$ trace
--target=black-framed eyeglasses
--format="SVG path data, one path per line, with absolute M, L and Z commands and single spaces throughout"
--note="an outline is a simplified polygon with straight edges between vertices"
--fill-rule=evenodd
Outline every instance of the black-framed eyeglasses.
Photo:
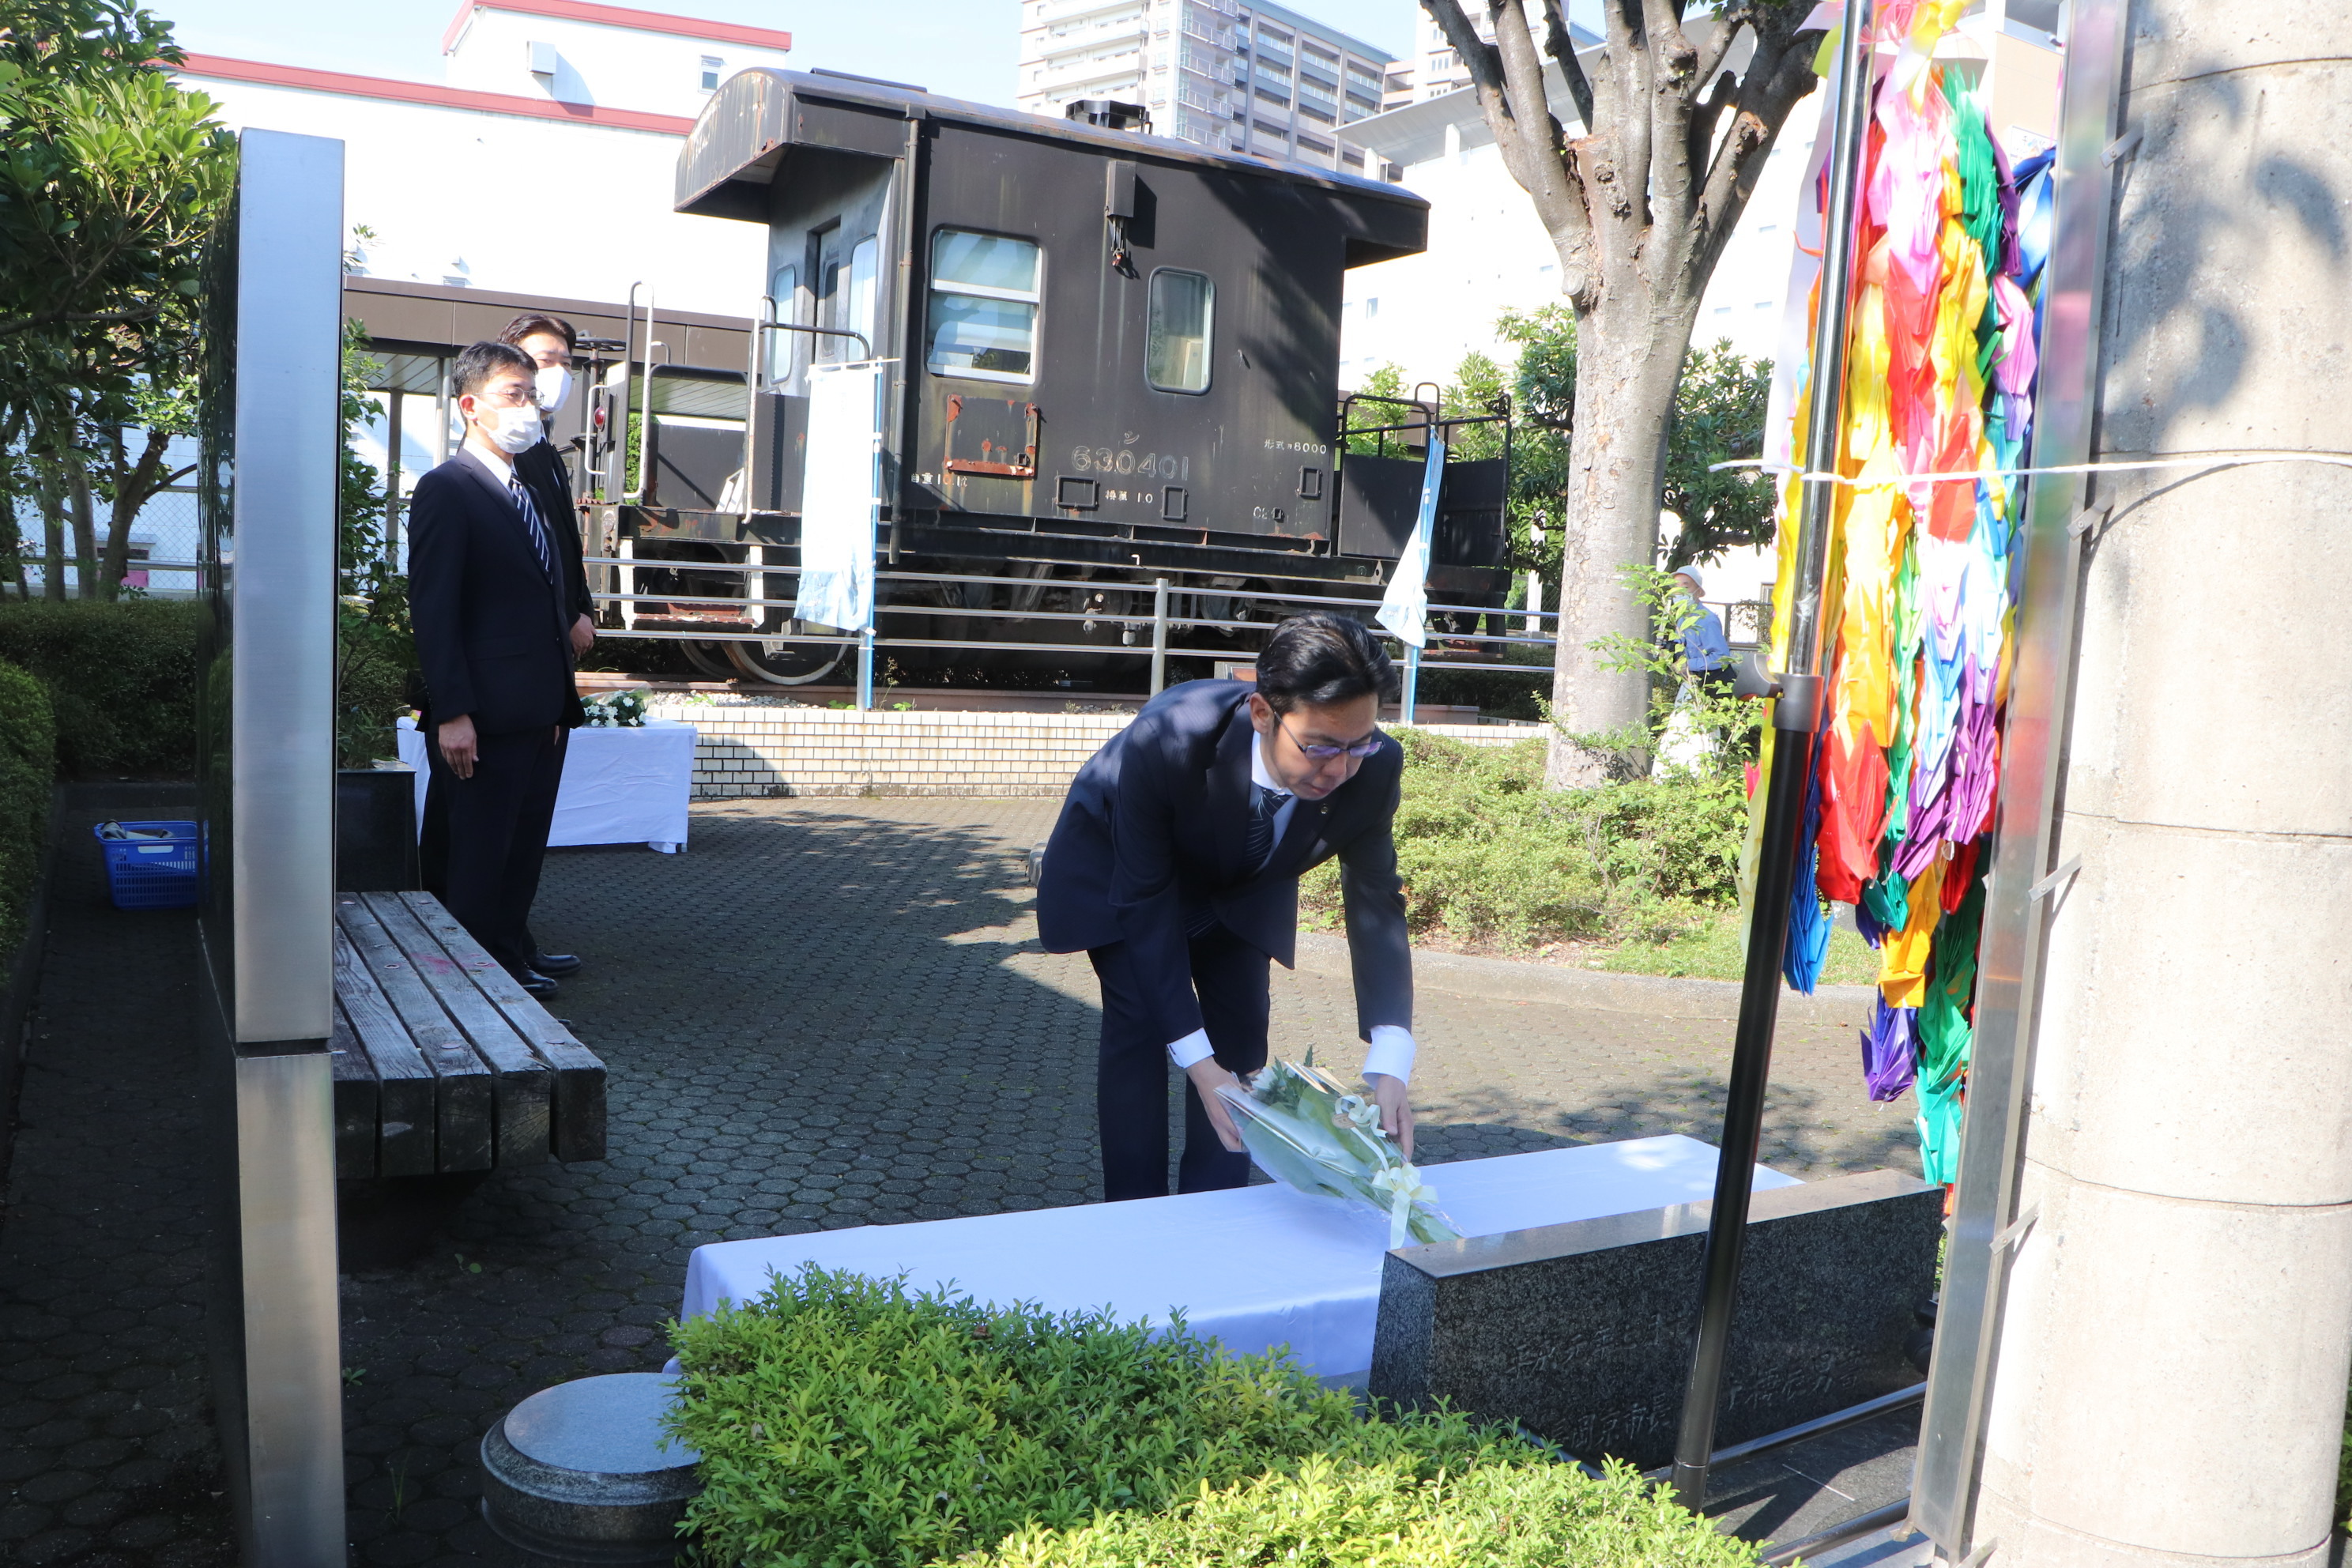
M 1313 744 L 1303 742 L 1287 730 L 1286 720 L 1278 716 L 1277 723 L 1292 740 L 1295 746 L 1306 756 L 1319 761 L 1326 761 L 1343 755 L 1360 759 L 1368 758 L 1380 749 L 1382 737 L 1377 728 L 1361 741 L 1342 745 Z

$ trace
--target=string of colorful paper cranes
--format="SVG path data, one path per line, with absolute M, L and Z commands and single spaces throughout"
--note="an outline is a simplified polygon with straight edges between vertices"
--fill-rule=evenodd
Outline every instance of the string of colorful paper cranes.
M 1877 998 L 1861 1044 L 1869 1094 L 1885 1101 L 1914 1089 L 1926 1179 L 1955 1180 L 1982 907 L 2014 626 L 2024 484 L 1994 471 L 2021 465 L 2031 431 L 2036 358 L 2036 296 L 2049 237 L 2049 153 L 2011 166 L 1992 132 L 1974 74 L 1934 61 L 1934 47 L 1960 8 L 1948 0 L 1894 0 L 1879 9 L 1878 41 L 1897 44 L 1874 89 L 1855 250 L 1840 469 L 1823 602 L 1831 660 L 1783 968 L 1790 984 L 1811 993 L 1826 955 L 1831 922 L 1822 901 L 1845 903 L 1881 960 Z M 1799 495 L 1794 480 L 1785 489 L 1776 595 L 1775 648 L 1786 649 Z M 1793 450 L 1805 449 L 1803 366 L 1795 374 Z M 1911 477 L 1953 471 L 1976 479 L 1931 480 Z

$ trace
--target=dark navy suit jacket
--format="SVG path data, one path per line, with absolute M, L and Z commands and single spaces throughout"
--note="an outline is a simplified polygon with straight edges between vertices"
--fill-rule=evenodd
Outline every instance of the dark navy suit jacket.
M 593 616 L 595 607 L 585 580 L 580 511 L 575 500 L 571 472 L 559 448 L 544 438 L 515 458 L 516 471 L 533 493 L 543 518 L 551 529 L 559 564 L 564 577 L 564 595 L 572 616 Z
M 478 733 L 496 734 L 583 722 L 567 633 L 573 616 L 541 565 L 521 514 L 506 490 L 471 457 L 459 454 L 420 478 L 409 506 L 410 607 L 430 723 L 470 714 Z
M 1378 1025 L 1411 1026 L 1412 987 L 1405 910 L 1391 826 L 1400 798 L 1402 748 L 1389 736 L 1351 778 L 1321 802 L 1300 799 L 1263 871 L 1244 866 L 1252 782 L 1250 749 L 1258 741 L 1245 702 L 1254 688 L 1244 682 L 1201 680 L 1172 687 L 1153 700 L 1078 772 L 1045 851 L 1038 896 L 1039 934 L 1047 951 L 1068 952 L 1129 942 L 1165 1041 L 1173 1042 L 1202 1026 L 1192 985 L 1186 930 L 1205 908 L 1239 938 L 1286 967 L 1295 966 L 1297 877 L 1334 855 L 1339 858 L 1360 1034 Z

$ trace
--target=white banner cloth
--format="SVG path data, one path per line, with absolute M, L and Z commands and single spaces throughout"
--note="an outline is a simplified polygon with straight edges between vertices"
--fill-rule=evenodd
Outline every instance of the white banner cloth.
M 855 632 L 872 627 L 876 534 L 878 520 L 881 400 L 886 384 L 880 363 L 865 363 L 812 367 L 807 374 L 809 402 L 801 510 L 801 565 L 794 616 L 803 622 Z
M 722 1299 L 746 1302 L 807 1262 L 884 1279 L 906 1272 L 909 1290 L 950 1286 L 985 1302 L 1034 1301 L 1054 1313 L 1108 1309 L 1117 1319 L 1166 1324 L 1171 1309 L 1182 1309 L 1193 1331 L 1220 1341 L 1230 1354 L 1258 1353 L 1286 1342 L 1302 1366 L 1326 1378 L 1360 1374 L 1369 1368 L 1388 1230 L 1384 1215 L 1276 1184 L 1196 1194 L 847 1229 L 706 1245 L 690 1255 L 681 1317 L 709 1313 Z M 1685 1135 L 1663 1136 L 1422 1167 L 1440 1208 L 1468 1237 L 1711 1199 L 1717 1152 Z M 1756 1190 L 1797 1184 L 1794 1179 L 1757 1166 Z
M 643 727 L 581 727 L 571 732 L 550 838 L 551 847 L 645 843 L 664 853 L 677 853 L 687 844 L 697 731 L 690 724 L 649 719 Z M 427 784 L 427 763 L 424 738 L 408 718 L 398 721 L 399 758 L 416 770 L 415 809 L 421 829 Z
M 1445 458 L 1446 444 L 1433 434 L 1428 440 L 1423 478 L 1414 531 L 1402 549 L 1376 616 L 1378 623 L 1417 650 L 1426 647 L 1427 579 L 1433 546 L 1433 531 Z

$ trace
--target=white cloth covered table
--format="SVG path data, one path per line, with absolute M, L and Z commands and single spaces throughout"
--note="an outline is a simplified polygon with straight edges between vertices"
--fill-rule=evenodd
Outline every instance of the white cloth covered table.
M 1055 1313 L 1107 1309 L 1119 1321 L 1166 1323 L 1171 1308 L 1182 1309 L 1192 1331 L 1219 1340 L 1230 1353 L 1258 1353 L 1286 1342 L 1300 1364 L 1323 1377 L 1349 1377 L 1369 1369 L 1388 1228 L 1386 1216 L 1274 1184 L 1214 1193 L 838 1230 L 705 1245 L 691 1254 L 681 1316 L 708 1314 L 722 1299 L 746 1302 L 806 1263 L 881 1278 L 905 1273 L 910 1291 L 949 1286 L 996 1305 L 1030 1300 Z M 1441 1209 L 1468 1237 L 1706 1200 L 1712 1195 L 1717 1150 L 1683 1135 L 1662 1136 L 1421 1167 Z M 1798 1184 L 1759 1164 L 1753 1182 L 1757 1191 Z
M 691 724 L 649 719 L 643 727 L 583 727 L 572 731 L 549 841 L 551 847 L 644 843 L 664 853 L 676 853 L 686 847 L 697 731 Z M 415 810 L 421 830 L 428 778 L 425 740 L 412 720 L 398 721 L 399 758 L 415 770 Z

